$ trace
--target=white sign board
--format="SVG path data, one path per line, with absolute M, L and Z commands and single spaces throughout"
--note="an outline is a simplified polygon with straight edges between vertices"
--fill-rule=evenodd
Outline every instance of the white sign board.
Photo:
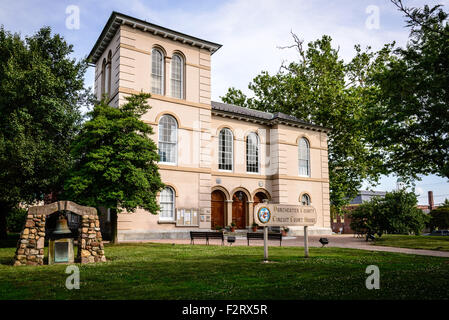
M 312 226 L 316 224 L 317 220 L 317 215 L 316 210 L 313 206 L 295 205 L 273 204 L 262 203 L 255 205 L 254 212 L 254 222 L 260 226 Z

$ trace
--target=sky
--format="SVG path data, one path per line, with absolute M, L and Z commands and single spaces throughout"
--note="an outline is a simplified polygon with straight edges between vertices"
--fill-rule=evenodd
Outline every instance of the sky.
M 405 46 L 409 33 L 402 15 L 389 0 L 314 0 L 225 0 L 221 1 L 207 0 L 190 1 L 170 0 L 111 0 L 107 1 L 45 0 L 38 1 L 26 0 L 0 0 L 0 24 L 10 31 L 19 33 L 23 36 L 34 34 L 41 26 L 50 26 L 55 33 L 59 33 L 74 46 L 73 56 L 79 59 L 87 56 L 101 32 L 112 11 L 116 11 L 203 39 L 218 43 L 224 46 L 212 55 L 212 100 L 219 101 L 229 87 L 235 87 L 250 95 L 247 84 L 262 71 L 276 72 L 283 61 L 292 61 L 298 59 L 297 52 L 293 49 L 279 49 L 293 43 L 291 32 L 295 33 L 306 43 L 320 38 L 325 34 L 332 37 L 334 47 L 337 47 L 342 58 L 347 61 L 354 55 L 354 45 L 359 44 L 364 48 L 371 46 L 374 50 L 379 49 L 385 44 L 395 41 L 398 46 Z M 449 182 L 445 179 L 432 175 L 423 177 L 421 181 L 416 181 L 415 191 L 420 204 L 427 204 L 427 191 L 433 190 L 435 203 L 440 203 L 449 197 Z M 365 183 L 362 189 L 390 191 L 396 188 L 396 176 L 382 177 L 379 185 L 371 186 Z M 431 1 L 403 0 L 407 7 L 421 7 L 425 4 L 432 5 L 443 4 L 448 11 L 449 0 Z M 93 86 L 95 70 L 91 67 L 86 74 L 86 86 Z

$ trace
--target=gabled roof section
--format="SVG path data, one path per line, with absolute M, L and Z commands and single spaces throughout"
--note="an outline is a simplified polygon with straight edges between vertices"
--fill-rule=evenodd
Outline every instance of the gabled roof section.
M 222 45 L 191 36 L 169 29 L 133 17 L 114 11 L 113 11 L 95 44 L 88 56 L 88 61 L 95 64 L 116 33 L 121 24 L 125 24 L 141 30 L 145 32 L 150 32 L 157 35 L 194 46 L 203 49 L 209 50 L 212 54 L 219 49 Z
M 321 126 L 306 122 L 293 116 L 289 115 L 279 112 L 274 113 L 264 112 L 235 105 L 212 101 L 211 103 L 212 107 L 212 113 L 216 115 L 233 118 L 244 119 L 244 120 L 262 123 L 266 125 L 271 125 L 279 123 L 292 126 L 308 129 L 315 131 L 329 132 L 331 129 Z

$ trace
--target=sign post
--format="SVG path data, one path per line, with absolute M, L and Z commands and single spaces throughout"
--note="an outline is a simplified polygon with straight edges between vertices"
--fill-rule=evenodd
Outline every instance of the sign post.
M 308 239 L 308 226 L 304 226 L 304 246 L 305 254 L 305 258 L 308 258 L 309 256 Z
M 256 224 L 264 227 L 264 262 L 268 262 L 268 226 L 304 226 L 304 242 L 305 258 L 309 257 L 308 238 L 308 226 L 312 226 L 316 224 L 317 218 L 317 214 L 315 208 L 311 206 L 274 204 L 260 203 L 254 207 L 254 220 Z
M 264 261 L 265 263 L 268 262 L 268 227 L 266 226 L 264 226 Z

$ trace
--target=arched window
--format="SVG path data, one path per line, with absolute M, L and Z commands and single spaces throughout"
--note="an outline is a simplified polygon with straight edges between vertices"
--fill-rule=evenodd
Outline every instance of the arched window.
M 220 131 L 219 136 L 219 150 L 218 154 L 219 158 L 219 170 L 226 170 L 231 171 L 233 168 L 233 138 L 232 131 L 227 128 L 225 128 Z
M 103 59 L 101 73 L 101 82 L 100 95 L 101 95 L 100 99 L 102 99 L 104 94 L 105 94 L 106 76 L 106 59 Z
M 160 162 L 174 164 L 176 164 L 177 160 L 177 122 L 171 115 L 165 115 L 160 118 L 159 124 L 159 144 L 158 149 L 160 158 Z
M 164 91 L 164 56 L 161 50 L 156 48 L 152 50 L 152 70 L 151 74 L 152 78 L 151 91 L 152 93 L 162 95 Z
M 299 158 L 299 175 L 302 176 L 310 176 L 310 149 L 308 140 L 304 138 L 301 138 L 299 142 L 298 148 Z
M 247 136 L 246 141 L 246 164 L 247 172 L 256 173 L 260 172 L 259 171 L 259 141 L 258 137 L 256 133 L 251 133 Z
M 166 187 L 161 191 L 160 196 L 160 215 L 159 220 L 172 221 L 176 220 L 175 219 L 175 194 L 174 190 L 170 187 Z
M 310 197 L 309 195 L 305 193 L 305 194 L 302 195 L 301 200 L 301 204 L 304 205 L 309 205 L 311 204 Z
M 105 94 L 109 97 L 110 97 L 111 89 L 111 77 L 112 59 L 112 53 L 113 52 L 109 51 L 106 66 L 106 70 L 105 89 Z
M 184 65 L 182 57 L 178 54 L 174 54 L 171 61 L 171 92 L 172 96 L 176 98 L 183 99 L 183 79 L 184 75 L 183 73 Z

